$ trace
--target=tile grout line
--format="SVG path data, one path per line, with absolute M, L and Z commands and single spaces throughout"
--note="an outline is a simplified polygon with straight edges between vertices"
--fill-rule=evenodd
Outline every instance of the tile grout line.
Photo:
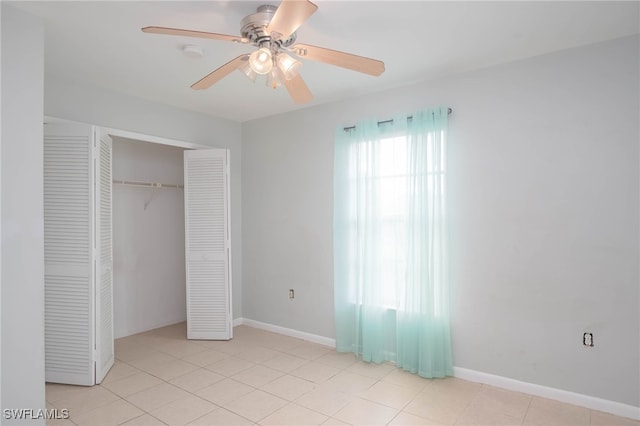
M 521 425 L 524 425 L 525 422 L 534 397 L 530 395 L 528 404 L 521 422 Z

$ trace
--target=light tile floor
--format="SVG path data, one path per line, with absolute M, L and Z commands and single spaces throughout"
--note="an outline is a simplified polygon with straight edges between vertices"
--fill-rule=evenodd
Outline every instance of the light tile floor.
M 640 426 L 639 422 L 567 404 L 453 378 L 428 380 L 402 371 L 389 364 L 374 365 L 360 362 L 351 354 L 340 354 L 330 348 L 293 338 L 244 326 L 236 327 L 232 341 L 190 341 L 186 339 L 186 325 L 182 323 L 115 340 L 116 363 L 100 386 L 88 387 L 46 384 L 47 408 L 69 409 L 70 419 L 49 421 L 49 425 L 125 425 L 129 426 L 180 425 L 202 426 L 223 425 L 537 425 L 545 426 L 590 425 L 627 425 Z

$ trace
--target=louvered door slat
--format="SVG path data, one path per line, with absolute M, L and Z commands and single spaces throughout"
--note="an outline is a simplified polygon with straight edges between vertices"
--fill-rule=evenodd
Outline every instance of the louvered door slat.
M 93 342 L 93 318 L 92 221 L 92 158 L 91 146 L 92 130 L 90 126 L 77 126 L 47 124 L 45 128 L 44 149 L 44 228 L 45 276 L 45 379 L 50 382 L 86 385 L 94 385 Z
M 228 228 L 228 197 L 227 150 L 200 150 L 196 151 L 185 151 L 185 234 L 187 285 L 187 319 L 188 339 L 215 339 L 226 340 L 232 337 L 231 319 L 230 266 Z

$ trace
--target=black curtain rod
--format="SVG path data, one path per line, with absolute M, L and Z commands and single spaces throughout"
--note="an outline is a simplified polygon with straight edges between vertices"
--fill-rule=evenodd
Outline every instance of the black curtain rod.
M 393 119 L 389 119 L 391 120 L 380 121 L 377 123 L 378 125 L 390 123 L 393 123 Z M 346 127 L 343 128 L 344 131 L 348 131 L 356 128 L 355 124 L 354 126 Z M 449 116 L 453 111 L 452 108 L 449 107 L 447 111 Z M 409 116 L 408 115 L 407 120 L 411 120 L 413 117 L 414 116 Z

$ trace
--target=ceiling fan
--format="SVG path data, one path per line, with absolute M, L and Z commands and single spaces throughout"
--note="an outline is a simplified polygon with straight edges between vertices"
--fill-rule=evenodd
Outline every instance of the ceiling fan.
M 238 56 L 207 75 L 190 87 L 199 90 L 208 88 L 237 69 L 243 72 L 246 76 L 255 81 L 257 75 L 267 75 L 267 85 L 275 88 L 283 84 L 295 103 L 308 103 L 313 96 L 299 73 L 302 64 L 288 54 L 290 53 L 300 58 L 322 62 L 378 77 L 386 69 L 382 61 L 330 49 L 304 44 L 296 44 L 296 30 L 317 10 L 317 6 L 308 0 L 282 0 L 279 6 L 265 5 L 258 7 L 256 13 L 246 16 L 241 22 L 241 36 L 236 36 L 192 30 L 152 26 L 142 28 L 143 32 L 148 33 L 205 38 L 251 45 L 259 48 L 251 53 Z

